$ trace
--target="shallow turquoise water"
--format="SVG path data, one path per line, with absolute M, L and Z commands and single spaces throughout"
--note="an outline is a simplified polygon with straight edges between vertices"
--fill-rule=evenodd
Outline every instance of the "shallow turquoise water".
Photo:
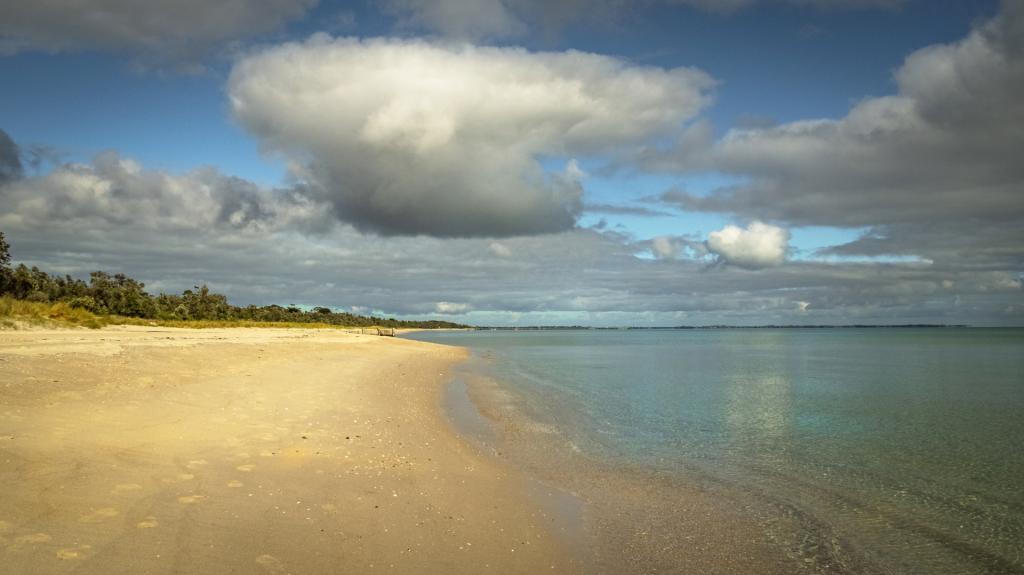
M 512 392 L 528 399 L 536 417 L 558 426 L 561 436 L 591 456 L 685 474 L 698 472 L 799 511 L 838 534 L 851 548 L 884 571 L 907 573 L 1024 573 L 1024 329 L 748 329 L 645 331 L 475 332 L 419 333 L 414 338 L 468 347 L 493 359 L 494 375 Z

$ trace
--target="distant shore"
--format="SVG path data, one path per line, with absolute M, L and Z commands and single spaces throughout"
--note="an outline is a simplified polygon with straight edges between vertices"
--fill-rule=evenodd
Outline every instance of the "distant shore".
M 461 349 L 399 339 L 321 330 L 187 329 L 124 327 L 95 330 L 0 331 L 0 471 L 6 490 L 0 501 L 0 553 L 6 569 L 21 573 L 374 573 L 574 572 L 579 569 L 554 531 L 552 519 L 530 497 L 525 479 L 509 467 L 480 453 L 455 434 L 440 407 L 442 390 L 454 364 L 466 357 Z
M 727 330 L 736 329 L 740 330 L 773 329 L 928 329 L 951 328 L 968 328 L 973 326 L 954 324 L 818 324 L 810 325 L 788 324 L 776 325 L 767 324 L 763 325 L 707 325 L 685 326 L 620 326 L 600 327 L 575 325 L 571 326 L 544 325 L 536 326 L 480 326 L 461 329 L 485 331 L 576 331 L 580 330 L 589 331 L 648 331 L 671 330 Z

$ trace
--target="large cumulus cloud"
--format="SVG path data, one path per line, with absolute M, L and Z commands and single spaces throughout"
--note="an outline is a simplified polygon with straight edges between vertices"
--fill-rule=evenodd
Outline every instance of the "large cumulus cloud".
M 29 50 L 53 52 L 80 49 L 100 49 L 122 51 L 149 61 L 181 63 L 194 62 L 218 45 L 272 31 L 288 21 L 303 16 L 318 0 L 176 0 L 172 2 L 129 0 L 33 0 L 3 2 L 3 16 L 0 20 L 0 55 Z
M 669 70 L 634 66 L 614 58 L 578 52 L 537 53 L 519 49 L 437 44 L 420 41 L 335 39 L 318 35 L 303 43 L 290 43 L 255 53 L 239 62 L 230 76 L 229 93 L 234 116 L 270 150 L 295 160 L 297 174 L 310 194 L 333 205 L 337 217 L 361 228 L 388 234 L 424 234 L 442 236 L 500 236 L 554 232 L 571 228 L 582 209 L 580 173 L 571 159 L 607 153 L 675 131 L 701 109 L 714 82 L 701 71 L 683 68 Z M 565 171 L 544 170 L 543 159 L 567 161 Z

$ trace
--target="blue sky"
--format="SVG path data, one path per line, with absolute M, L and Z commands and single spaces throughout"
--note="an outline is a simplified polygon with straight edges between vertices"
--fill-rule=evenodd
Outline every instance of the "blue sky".
M 237 22 L 210 36 L 192 37 L 180 30 L 143 29 L 112 41 L 93 29 L 59 44 L 61 22 L 18 28 L 19 12 L 0 33 L 1 61 L 0 126 L 21 149 L 26 177 L 39 191 L 66 162 L 90 167 L 96 155 L 109 150 L 170 182 L 206 167 L 270 195 L 302 181 L 303 198 L 319 203 L 366 241 L 382 247 L 393 236 L 494 236 L 529 236 L 570 229 L 616 238 L 618 248 L 649 262 L 678 252 L 669 246 L 699 245 L 705 266 L 711 259 L 751 270 L 768 266 L 715 248 L 711 235 L 732 225 L 741 229 L 759 220 L 782 229 L 786 262 L 935 262 L 915 218 L 892 219 L 868 206 L 828 212 L 793 203 L 803 197 L 841 205 L 862 188 L 852 183 L 849 193 L 801 186 L 817 177 L 814 163 L 799 165 L 773 155 L 790 129 L 804 130 L 802 121 L 825 119 L 840 128 L 850 111 L 914 88 L 894 80 L 901 69 L 911 78 L 907 57 L 927 46 L 959 46 L 979 30 L 1014 18 L 997 1 L 749 2 L 731 10 L 716 2 L 651 2 L 624 8 L 598 0 L 569 15 L 529 0 L 488 0 L 492 15 L 453 23 L 472 11 L 457 0 L 339 3 L 296 0 L 294 13 L 253 17 L 251 31 Z M 647 85 L 663 81 L 657 74 L 681 67 L 693 68 L 714 81 L 712 85 L 690 76 L 681 86 L 706 102 L 688 109 L 665 96 L 659 106 L 679 124 L 668 129 L 648 127 L 643 140 L 618 134 L 614 121 L 602 127 L 620 142 L 527 144 L 523 156 L 556 179 L 571 159 L 584 171 L 569 183 L 583 191 L 578 203 L 539 206 L 530 225 L 507 221 L 488 212 L 491 222 L 459 228 L 466 216 L 428 214 L 407 226 L 392 212 L 357 215 L 379 204 L 380 197 L 365 205 L 358 186 L 366 174 L 345 163 L 347 140 L 325 141 L 331 134 L 305 137 L 287 126 L 296 119 L 294 110 L 261 110 L 259 118 L 239 110 L 239 100 L 252 109 L 261 104 L 248 72 L 284 53 L 285 42 L 299 42 L 301 56 L 318 66 L 326 47 L 305 42 L 312 33 L 378 40 L 406 51 L 455 46 L 494 47 L 496 61 L 504 63 L 522 48 L 533 66 L 540 51 L 566 56 L 576 51 L 622 59 L 627 73 L 645 75 Z M 703 151 L 680 158 L 665 153 L 685 129 L 699 123 L 713 127 Z M 759 157 L 734 151 L 731 129 L 744 129 L 777 142 Z M 865 196 L 929 188 L 884 168 L 871 174 L 885 173 L 890 192 L 866 182 Z M 470 196 L 484 184 L 466 184 L 468 176 L 444 172 L 437 186 L 468 186 Z M 346 58 L 372 58 L 370 44 L 355 48 L 330 45 Z M 345 105 L 312 93 L 328 121 Z M 637 160 L 638 146 L 661 151 L 657 166 Z M 445 202 L 425 189 L 408 192 L 427 206 Z M 29 151 L 45 147 L 49 161 L 33 171 Z M 984 270 L 1020 278 L 1014 260 Z M 116 257 L 108 242 L 82 267 Z M 268 288 L 236 296 L 248 300 L 281 297 Z M 322 222 L 312 226 L 321 234 L 304 239 L 329 248 Z M 868 247 L 857 238 L 881 236 L 890 248 Z M 466 307 L 500 315 L 502 306 L 479 303 Z M 405 302 L 393 305 L 397 313 L 429 308 Z M 563 191 L 531 190 L 542 203 Z M 56 264 L 56 259 L 36 250 L 31 261 Z M 464 160 L 466 173 L 490 156 Z M 455 8 L 444 22 L 430 19 L 434 13 Z M 1018 185 L 1013 180 L 983 183 L 988 188 Z M 512 170 L 523 164 L 510 159 L 494 164 Z M 618 213 L 600 206 L 634 207 L 633 213 Z M 339 85 L 358 86 L 361 78 L 343 77 Z M 660 195 L 674 189 L 686 197 L 666 200 Z M 381 186 L 382 171 L 362 185 Z M 28 239 L 29 249 L 42 250 L 46 242 Z M 952 197 L 965 197 L 971 190 L 966 183 Z M 337 132 L 343 131 L 349 117 L 338 116 Z M 154 278 L 158 285 L 175 286 L 168 278 Z M 361 162 L 393 157 L 382 152 Z M 1017 304 L 999 300 L 1004 311 Z M 645 248 L 658 237 L 661 248 Z M 124 14 L 129 29 L 136 15 Z

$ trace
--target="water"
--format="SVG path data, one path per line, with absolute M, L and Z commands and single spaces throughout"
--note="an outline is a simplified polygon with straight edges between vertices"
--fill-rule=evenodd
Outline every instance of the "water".
M 712 478 L 717 484 L 753 495 L 822 526 L 873 571 L 899 573 L 1024 573 L 1024 329 L 724 329 L 656 331 L 449 332 L 415 334 L 416 339 L 469 347 L 479 356 L 491 358 L 488 368 L 505 389 L 530 407 L 530 417 L 555 427 L 558 439 L 592 457 L 687 477 Z

